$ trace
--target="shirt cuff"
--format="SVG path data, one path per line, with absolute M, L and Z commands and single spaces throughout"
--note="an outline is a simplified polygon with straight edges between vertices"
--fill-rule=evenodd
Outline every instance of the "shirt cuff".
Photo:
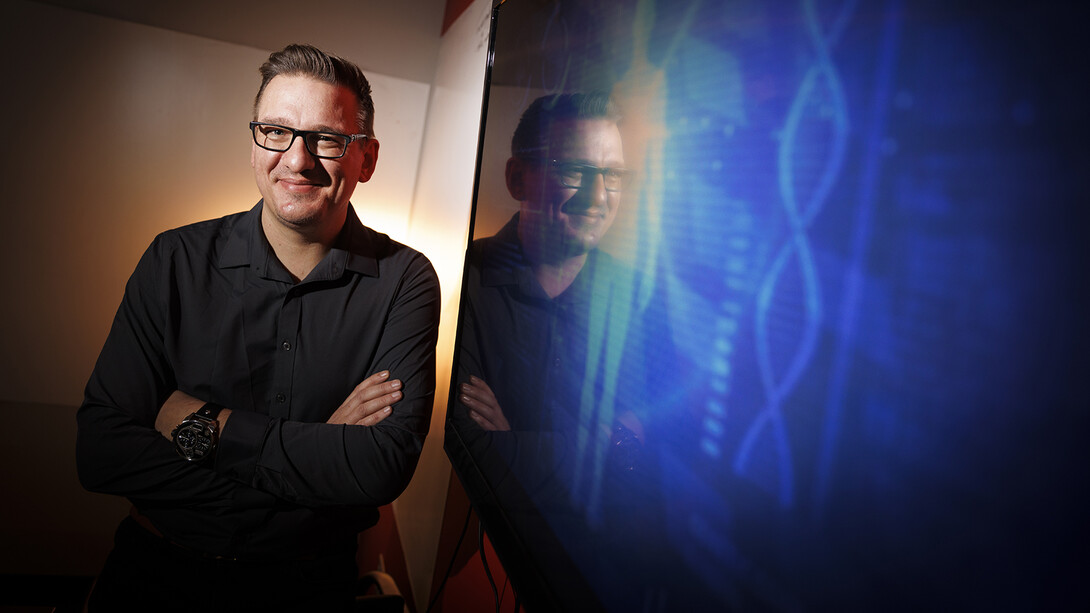
M 250 411 L 232 411 L 220 437 L 215 461 L 214 470 L 228 477 L 247 484 L 251 484 L 266 438 L 268 430 L 273 426 L 274 418 Z

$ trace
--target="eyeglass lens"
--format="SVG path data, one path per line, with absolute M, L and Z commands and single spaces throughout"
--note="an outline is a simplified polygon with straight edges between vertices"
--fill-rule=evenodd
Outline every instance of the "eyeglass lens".
M 297 135 L 302 136 L 308 151 L 315 156 L 333 158 L 341 157 L 345 152 L 349 140 L 347 136 L 335 133 L 300 131 L 289 128 L 268 124 L 255 124 L 253 128 L 254 140 L 260 147 L 275 151 L 285 151 L 289 149 Z
M 584 183 L 592 184 L 596 175 L 602 174 L 604 187 L 608 191 L 618 191 L 624 187 L 631 175 L 627 169 L 603 168 L 580 164 L 558 163 L 554 166 L 557 175 L 563 185 L 572 188 L 578 188 L 583 187 Z

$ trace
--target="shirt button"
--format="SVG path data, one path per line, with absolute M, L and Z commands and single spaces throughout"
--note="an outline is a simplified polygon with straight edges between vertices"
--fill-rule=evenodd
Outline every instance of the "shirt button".
M 285 340 L 282 344 L 282 349 L 285 351 L 290 351 L 291 349 L 291 343 Z
M 283 393 L 277 393 L 276 398 L 277 402 L 282 403 L 286 401 L 286 395 Z

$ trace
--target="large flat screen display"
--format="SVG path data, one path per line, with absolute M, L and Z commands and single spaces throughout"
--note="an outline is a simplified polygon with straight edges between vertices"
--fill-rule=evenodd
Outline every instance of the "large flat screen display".
M 932 1 L 510 0 L 496 7 L 472 227 L 448 413 L 446 449 L 527 610 L 637 611 L 970 610 L 1069 610 L 1090 604 L 1087 544 L 1090 425 L 1087 286 L 1088 176 L 1084 12 L 1066 4 Z

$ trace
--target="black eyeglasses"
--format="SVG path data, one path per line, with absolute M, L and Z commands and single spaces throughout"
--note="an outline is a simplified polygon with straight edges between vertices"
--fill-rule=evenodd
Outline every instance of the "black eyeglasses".
M 302 137 L 307 151 L 318 158 L 333 159 L 340 158 L 346 153 L 348 145 L 354 141 L 368 139 L 369 135 L 361 134 L 348 135 L 332 132 L 300 130 L 280 125 L 251 121 L 250 127 L 254 141 L 258 146 L 271 151 L 282 152 L 289 150 L 297 137 Z
M 600 174 L 603 178 L 603 184 L 606 191 L 611 192 L 619 191 L 628 185 L 634 177 L 634 171 L 622 168 L 604 168 L 586 164 L 542 158 L 523 158 L 529 161 L 534 161 L 548 165 L 563 187 L 578 189 L 593 184 L 595 177 Z

